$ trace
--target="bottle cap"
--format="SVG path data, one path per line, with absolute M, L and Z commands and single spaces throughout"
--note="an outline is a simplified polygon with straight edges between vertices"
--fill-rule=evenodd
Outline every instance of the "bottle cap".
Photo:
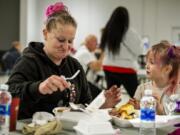
M 1 84 L 0 86 L 0 90 L 8 90 L 9 86 L 6 84 Z
M 146 89 L 144 93 L 146 94 L 144 95 L 152 95 L 152 90 L 150 89 Z

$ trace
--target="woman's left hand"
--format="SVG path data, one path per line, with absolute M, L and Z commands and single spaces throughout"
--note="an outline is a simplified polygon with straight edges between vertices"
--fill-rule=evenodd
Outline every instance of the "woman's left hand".
M 115 85 L 114 85 L 108 90 L 106 90 L 104 94 L 106 99 L 104 104 L 103 104 L 101 108 L 111 108 L 115 106 L 115 105 L 121 101 L 121 93 L 120 88 L 119 88 Z

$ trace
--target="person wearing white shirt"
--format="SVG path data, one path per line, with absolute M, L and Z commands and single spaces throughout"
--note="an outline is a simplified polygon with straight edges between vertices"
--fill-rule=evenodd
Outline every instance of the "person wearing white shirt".
M 95 55 L 95 51 L 97 48 L 97 40 L 96 36 L 91 34 L 92 35 L 88 35 L 85 39 L 84 45 L 81 46 L 77 51 L 74 56 L 80 63 L 83 67 L 84 71 L 87 73 L 87 77 L 88 81 L 92 82 L 93 84 L 96 78 L 96 74 L 99 70 L 100 72 L 102 68 L 102 61 L 103 57 L 100 57 L 100 59 L 97 59 Z
M 143 53 L 143 50 L 140 36 L 131 28 L 129 28 L 129 17 L 128 10 L 124 7 L 119 6 L 115 9 L 103 30 L 103 31 L 100 44 L 100 48 L 104 51 L 103 70 L 104 70 L 107 84 L 107 87 L 109 87 L 113 84 L 119 85 L 117 86 L 123 85 L 130 97 L 133 97 L 136 89 L 138 85 L 137 75 L 136 71 L 137 61 L 138 56 Z
M 98 75 L 99 72 L 102 72 L 102 62 L 103 56 L 102 54 L 98 60 L 95 55 L 95 51 L 97 48 L 97 37 L 94 35 L 90 34 L 85 38 L 85 42 L 84 43 L 77 51 L 74 56 L 80 63 L 83 67 L 84 71 L 86 72 L 86 76 L 91 89 L 92 95 L 93 99 L 94 98 L 98 95 L 101 90 L 98 86 L 97 82 L 96 82 Z

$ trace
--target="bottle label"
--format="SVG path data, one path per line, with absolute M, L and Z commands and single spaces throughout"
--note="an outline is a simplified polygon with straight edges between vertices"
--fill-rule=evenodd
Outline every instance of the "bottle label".
M 176 101 L 176 107 L 175 111 L 178 112 L 180 112 L 180 101 Z
M 10 115 L 10 105 L 0 105 L 0 115 Z
M 151 121 L 155 121 L 155 117 L 156 113 L 155 115 L 155 109 L 146 108 L 142 108 L 141 111 L 141 115 L 140 116 L 141 120 Z

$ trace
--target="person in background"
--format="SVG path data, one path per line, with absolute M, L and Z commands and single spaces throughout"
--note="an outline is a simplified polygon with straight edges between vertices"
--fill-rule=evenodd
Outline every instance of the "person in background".
M 10 73 L 12 69 L 15 64 L 16 60 L 20 57 L 21 53 L 21 50 L 22 46 L 20 42 L 18 41 L 13 41 L 12 43 L 12 47 L 2 56 L 3 70 L 6 74 L 9 74 Z
M 95 55 L 95 51 L 97 48 L 97 37 L 94 35 L 90 34 L 85 38 L 85 42 L 84 43 L 77 51 L 74 56 L 80 63 L 83 67 L 83 68 L 86 73 L 86 76 L 94 99 L 98 94 L 99 94 L 101 90 L 97 87 L 96 82 L 96 80 L 98 76 L 98 71 L 99 73 L 102 69 L 102 66 L 103 54 L 98 60 Z
M 146 68 L 147 78 L 152 81 L 150 81 L 139 85 L 134 96 L 134 99 L 130 99 L 129 102 L 130 103 L 134 105 L 136 109 L 139 109 L 139 102 L 142 97 L 143 97 L 145 89 L 152 89 L 153 92 L 153 96 L 156 98 L 157 102 L 157 114 L 169 114 L 169 111 L 167 107 L 169 97 L 170 97 L 175 94 L 179 95 L 179 99 L 180 97 L 180 86 L 179 82 L 180 78 L 180 48 L 176 46 L 171 45 L 169 42 L 160 42 L 160 43 L 153 45 L 149 51 L 147 52 L 146 59 L 147 59 L 146 64 Z
M 131 96 L 129 97 L 133 97 L 136 89 L 138 85 L 137 74 L 135 68 L 136 68 L 135 64 L 139 55 L 142 54 L 143 49 L 140 37 L 133 29 L 129 27 L 129 15 L 128 10 L 124 7 L 119 6 L 115 9 L 112 14 L 105 27 L 103 28 L 101 40 L 100 44 L 100 48 L 104 51 L 103 70 L 104 70 L 108 89 L 110 86 L 115 84 L 119 86 L 122 84 L 127 91 L 127 93 Z
M 84 70 L 87 74 L 87 79 L 93 83 L 94 83 L 96 76 L 95 77 L 96 72 L 101 71 L 102 68 L 102 64 L 103 56 L 98 59 L 97 59 L 95 55 L 95 51 L 97 48 L 97 39 L 95 35 L 88 35 L 85 39 L 84 45 L 81 46 L 75 54 L 74 56 L 81 64 L 82 65 Z
M 22 57 L 18 61 L 14 67 L 12 73 L 7 82 L 9 86 L 9 90 L 13 97 L 18 96 L 20 99 L 20 105 L 18 119 L 32 118 L 32 115 L 36 112 L 40 111 L 44 111 L 52 113 L 53 108 L 60 106 L 68 106 L 70 101 L 76 104 L 83 104 L 90 103 L 92 100 L 91 93 L 90 93 L 86 78 L 83 68 L 77 60 L 69 55 L 71 48 L 72 48 L 77 26 L 75 19 L 70 15 L 66 6 L 63 3 L 59 2 L 52 5 L 48 6 L 46 13 L 47 18 L 45 23 L 45 27 L 43 31 L 44 42 L 30 42 L 28 47 L 24 49 Z M 108 107 L 112 107 L 117 104 L 120 100 L 120 90 L 117 86 L 113 86 L 108 90 L 104 94 L 106 98 L 105 103 L 100 107 L 104 108 Z M 67 77 L 71 77 L 78 69 L 80 72 L 74 79 L 67 81 L 63 76 Z

